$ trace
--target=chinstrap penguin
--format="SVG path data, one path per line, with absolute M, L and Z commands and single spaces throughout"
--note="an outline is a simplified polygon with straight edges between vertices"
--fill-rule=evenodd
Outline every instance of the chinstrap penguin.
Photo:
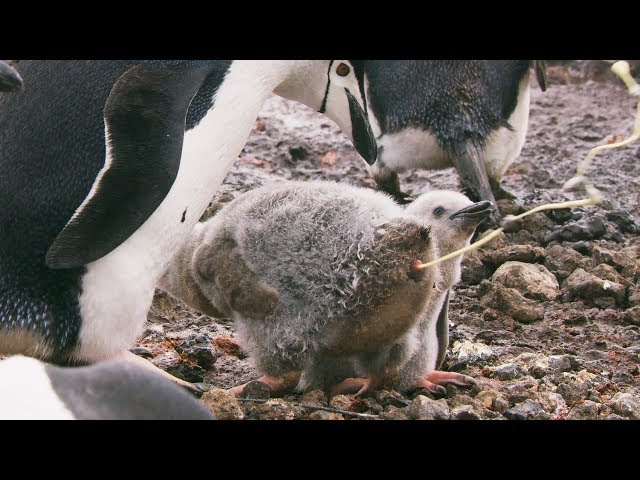
M 397 174 L 412 168 L 439 169 L 455 166 L 465 186 L 476 199 L 495 202 L 494 193 L 504 195 L 498 183 L 509 166 L 519 155 L 525 140 L 529 115 L 530 67 L 535 69 L 540 87 L 546 89 L 545 65 L 543 61 L 515 60 L 367 60 L 364 65 L 369 118 L 378 142 L 378 160 L 369 169 L 379 187 L 395 196 L 401 202 L 411 201 L 410 197 L 401 191 Z M 500 214 L 496 211 L 493 219 L 496 223 Z
M 300 391 L 312 387 L 331 389 L 346 377 L 340 370 L 354 360 L 361 364 L 368 379 L 359 388 L 359 395 L 369 392 L 395 368 L 396 359 L 390 356 L 390 347 L 413 328 L 426 304 L 431 300 L 435 278 L 434 269 L 416 270 L 415 264 L 437 257 L 427 221 L 409 214 L 386 194 L 349 185 L 318 181 L 277 183 L 241 195 L 225 206 L 212 218 L 196 227 L 190 239 L 170 264 L 158 286 L 206 312 L 221 312 L 235 320 L 241 342 L 262 375 L 260 380 L 277 390 L 295 387 Z M 231 390 L 240 394 L 242 386 Z
M 5 420 L 215 420 L 214 416 L 196 399 L 171 381 L 144 367 L 122 360 L 100 362 L 91 366 L 70 368 L 52 365 L 33 358 L 19 355 L 0 361 L 0 419 Z
M 35 356 L 59 364 L 88 363 L 132 355 L 127 351 L 142 330 L 157 281 L 169 260 L 189 234 L 244 145 L 264 101 L 274 92 L 310 106 L 334 119 L 369 164 L 376 160 L 377 148 L 366 116 L 362 63 L 345 60 L 281 61 L 92 60 L 50 61 L 21 61 L 20 72 L 28 81 L 28 90 L 0 97 L 0 303 L 0 352 Z

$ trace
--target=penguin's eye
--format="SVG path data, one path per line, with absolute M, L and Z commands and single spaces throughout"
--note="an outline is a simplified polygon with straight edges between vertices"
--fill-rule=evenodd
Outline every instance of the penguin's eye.
M 445 212 L 445 211 L 444 207 L 440 206 L 433 210 L 433 214 L 437 217 L 438 217 L 442 216 Z
M 350 68 L 347 64 L 343 63 L 341 63 L 337 66 L 336 71 L 337 75 L 343 77 L 347 76 L 350 72 Z

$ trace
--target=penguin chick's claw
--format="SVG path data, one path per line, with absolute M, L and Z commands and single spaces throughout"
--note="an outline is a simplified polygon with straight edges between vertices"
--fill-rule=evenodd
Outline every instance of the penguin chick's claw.
M 355 397 L 362 397 L 373 392 L 373 390 L 377 387 L 378 383 L 372 376 L 365 378 L 348 378 L 331 387 L 329 392 L 331 397 L 340 394 L 351 394 L 355 393 Z
M 266 384 L 269 388 L 272 394 L 277 396 L 289 393 L 294 389 L 298 382 L 300 377 L 300 371 L 293 371 L 285 374 L 281 377 L 277 377 L 266 375 L 261 376 L 257 381 Z M 227 390 L 237 397 L 241 396 L 246 386 L 249 382 L 231 388 Z
M 127 350 L 121 352 L 112 359 L 118 359 L 137 364 L 140 366 L 156 372 L 156 373 L 165 377 L 172 381 L 179 386 L 185 389 L 190 393 L 199 398 L 204 392 L 203 388 L 200 386 L 178 378 L 156 366 L 149 361 Z

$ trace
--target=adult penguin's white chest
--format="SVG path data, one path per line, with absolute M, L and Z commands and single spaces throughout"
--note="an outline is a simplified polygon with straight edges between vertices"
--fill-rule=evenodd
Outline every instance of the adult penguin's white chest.
M 177 176 L 167 196 L 146 222 L 125 241 L 107 255 L 86 265 L 86 273 L 81 280 L 82 292 L 79 299 L 82 321 L 79 344 L 74 355 L 78 359 L 93 361 L 103 360 L 130 346 L 141 333 L 153 296 L 155 285 L 168 262 L 197 222 L 229 169 L 241 151 L 264 101 L 273 90 L 274 80 L 266 62 L 239 61 L 233 63 L 216 93 L 213 106 L 195 127 L 185 133 L 180 164 Z

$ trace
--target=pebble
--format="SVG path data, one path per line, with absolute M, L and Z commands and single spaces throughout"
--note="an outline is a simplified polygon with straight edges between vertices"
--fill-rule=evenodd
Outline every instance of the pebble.
M 622 305 L 624 301 L 626 289 L 624 286 L 618 283 L 605 280 L 588 273 L 583 268 L 578 268 L 567 278 L 563 284 L 562 288 L 565 292 L 565 296 L 567 300 L 571 300 L 579 298 L 588 303 L 593 304 L 594 299 L 605 297 L 613 297 L 617 305 Z
M 531 263 L 539 262 L 544 260 L 546 256 L 546 252 L 543 248 L 526 244 L 528 245 L 512 245 L 498 249 L 492 252 L 489 257 L 491 262 L 494 266 L 499 266 L 507 262 L 512 261 Z
M 639 285 L 635 285 L 634 289 L 630 291 L 629 300 L 628 298 L 629 306 L 633 307 L 636 306 L 640 306 L 640 283 Z
M 326 394 L 320 389 L 315 389 L 306 392 L 302 395 L 300 399 L 300 403 L 315 406 L 328 406 L 328 400 Z
M 206 334 L 190 334 L 187 338 L 175 344 L 174 345 L 175 350 L 183 356 L 205 369 L 210 369 L 213 365 L 218 355 L 214 354 L 213 346 L 209 338 Z
M 315 411 L 307 416 L 311 420 L 344 420 L 344 417 L 340 414 L 332 412 L 322 411 Z
M 623 318 L 625 322 L 635 325 L 640 326 L 640 305 L 632 307 L 626 310 Z
M 255 404 L 250 407 L 252 415 L 261 420 L 294 420 L 292 419 L 303 417 L 302 407 L 292 405 L 280 399 L 269 399 L 266 403 L 260 404 Z
M 589 400 L 585 400 L 585 401 L 581 403 L 576 405 L 571 409 L 569 413 L 565 418 L 567 420 L 593 420 L 598 418 L 598 414 L 600 410 L 600 404 Z
M 591 259 L 585 257 L 575 250 L 563 247 L 559 245 L 555 245 L 546 251 L 546 256 L 544 266 L 558 278 L 558 279 L 563 280 L 569 276 L 574 271 L 578 268 L 587 269 L 591 264 Z
M 257 380 L 254 380 L 247 383 L 244 388 L 242 392 L 241 397 L 246 398 L 268 400 L 271 395 L 271 390 L 268 385 Z
M 551 418 L 550 415 L 545 412 L 542 406 L 539 402 L 529 399 L 527 399 L 522 402 L 518 403 L 511 408 L 505 411 L 504 414 L 509 420 L 546 420 Z
M 553 301 L 559 296 L 560 290 L 558 282 L 554 275 L 543 265 L 520 262 L 521 261 L 508 261 L 501 265 L 492 276 L 492 281 L 497 282 L 509 288 L 514 288 L 527 297 L 544 301 Z
M 407 408 L 400 408 L 390 405 L 385 408 L 385 411 L 380 414 L 380 419 L 391 420 L 411 420 L 407 414 Z
M 597 264 L 604 263 L 616 268 L 617 270 L 621 270 L 630 265 L 634 262 L 635 257 L 633 258 L 623 250 L 616 251 L 608 249 L 604 247 L 596 245 L 592 250 L 592 255 L 596 263 Z
M 490 368 L 490 377 L 495 378 L 499 380 L 505 381 L 514 379 L 519 378 L 527 374 L 527 371 L 521 366 L 517 364 L 512 363 L 505 364 Z
M 239 403 L 234 395 L 226 390 L 218 388 L 213 388 L 202 395 L 201 400 L 206 407 L 220 420 L 240 420 L 244 419 L 244 414 Z
M 375 390 L 374 393 L 374 398 L 382 407 L 386 407 L 390 405 L 399 408 L 403 408 L 409 405 L 411 403 L 404 398 L 401 394 L 394 390 Z
M 422 395 L 418 395 L 412 402 L 408 409 L 407 413 L 410 418 L 414 420 L 447 420 L 450 416 L 450 411 L 445 399 L 434 400 Z
M 340 394 L 341 395 L 337 395 L 330 399 L 329 406 L 332 408 L 344 410 L 349 410 L 353 400 L 349 396 Z
M 543 241 L 547 244 L 554 240 L 559 241 L 575 241 L 596 239 L 604 236 L 607 232 L 607 221 L 602 215 L 594 214 L 582 218 L 578 221 L 571 221 L 563 225 L 557 226 L 549 233 L 545 235 Z
M 456 420 L 480 420 L 481 418 L 479 414 L 475 411 L 471 405 L 462 405 L 455 408 L 451 411 L 451 419 Z
M 466 340 L 454 342 L 451 352 L 456 363 L 463 365 L 472 364 L 476 364 L 481 366 L 493 361 L 497 358 L 497 354 L 490 346 L 478 342 L 476 343 Z
M 622 416 L 636 420 L 640 420 L 640 401 L 637 396 L 627 393 L 617 392 L 611 400 L 610 405 L 614 412 Z
M 544 319 L 544 306 L 532 300 L 526 298 L 517 290 L 513 288 L 506 288 L 498 284 L 495 284 L 484 281 L 482 284 L 488 283 L 489 287 L 487 291 L 480 301 L 483 306 L 497 309 L 510 316 L 520 323 L 530 323 Z

